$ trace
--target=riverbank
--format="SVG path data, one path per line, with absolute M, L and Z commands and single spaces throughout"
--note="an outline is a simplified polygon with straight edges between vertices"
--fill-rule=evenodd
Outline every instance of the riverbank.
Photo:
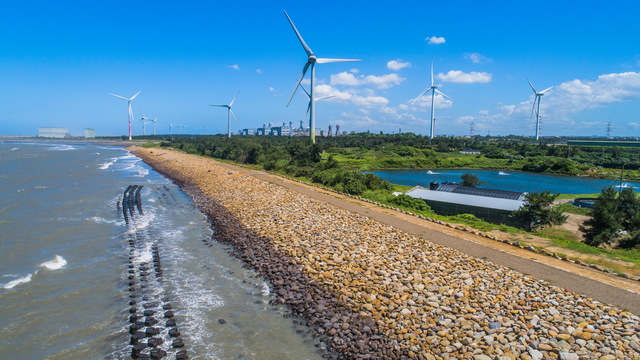
M 483 359 L 504 357 L 509 358 L 633 358 L 638 356 L 640 320 L 635 315 L 548 284 L 534 278 L 431 242 L 367 218 L 293 192 L 274 184 L 258 179 L 259 175 L 236 171 L 213 160 L 162 149 L 132 148 L 133 152 L 159 171 L 179 182 L 220 231 L 216 237 L 233 244 L 237 255 L 268 279 L 280 302 L 287 304 L 295 315 L 305 319 L 313 327 L 336 356 L 343 358 L 468 358 Z

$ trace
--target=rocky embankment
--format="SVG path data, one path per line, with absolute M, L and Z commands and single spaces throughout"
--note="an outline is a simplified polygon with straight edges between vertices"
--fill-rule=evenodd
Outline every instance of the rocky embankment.
M 178 182 L 208 216 L 218 232 L 215 238 L 233 244 L 237 256 L 268 278 L 279 302 L 287 304 L 293 313 L 315 329 L 335 356 L 340 358 L 381 359 L 413 358 L 422 359 L 640 359 L 640 317 L 622 310 L 553 286 L 545 282 L 418 238 L 366 218 L 309 198 L 259 179 L 245 171 L 230 170 L 211 160 L 162 149 L 133 148 L 133 152 L 159 171 Z

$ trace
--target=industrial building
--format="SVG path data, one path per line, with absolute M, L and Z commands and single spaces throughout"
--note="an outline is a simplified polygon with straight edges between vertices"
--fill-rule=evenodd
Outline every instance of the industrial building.
M 39 128 L 38 129 L 38 137 L 47 138 L 65 138 L 69 137 L 69 132 L 67 128 L 49 127 L 41 127 Z
M 433 211 L 441 215 L 450 216 L 461 214 L 470 214 L 482 219 L 493 223 L 519 227 L 524 226 L 519 221 L 510 217 L 512 213 L 523 205 L 526 193 L 508 191 L 502 190 L 478 188 L 463 186 L 453 183 L 444 183 L 440 185 L 435 182 L 430 185 L 431 189 L 427 189 L 419 186 L 415 187 L 405 194 L 409 196 L 422 199 L 430 206 Z

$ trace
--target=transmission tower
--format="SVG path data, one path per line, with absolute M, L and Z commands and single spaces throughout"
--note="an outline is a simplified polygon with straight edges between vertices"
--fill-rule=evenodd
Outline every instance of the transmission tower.
M 609 139 L 611 139 L 610 135 L 611 131 L 611 127 L 612 123 L 610 122 L 608 122 L 606 132 L 606 137 Z

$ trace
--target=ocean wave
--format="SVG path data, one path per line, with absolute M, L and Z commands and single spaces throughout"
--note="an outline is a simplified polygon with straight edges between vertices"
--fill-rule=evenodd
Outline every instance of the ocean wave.
M 60 145 L 56 146 L 49 147 L 48 150 L 57 151 L 62 151 L 77 150 L 77 148 L 71 145 Z
M 100 164 L 99 168 L 100 170 L 104 170 L 109 169 L 110 166 L 117 162 L 118 158 L 111 158 L 111 159 L 104 162 L 105 163 Z
M 27 283 L 31 281 L 33 274 L 29 274 L 25 276 L 24 277 L 13 280 L 9 282 L 4 285 L 3 286 L 4 289 L 11 289 L 18 285 L 25 283 Z
M 89 218 L 86 220 L 92 221 L 96 223 L 100 223 L 118 225 L 122 225 L 125 223 L 124 222 L 120 220 L 116 220 L 106 219 L 101 217 L 97 217 L 95 216 L 90 218 Z
M 16 286 L 22 284 L 28 283 L 32 281 L 32 277 L 39 272 L 39 268 L 45 268 L 49 270 L 58 270 L 65 266 L 67 262 L 62 256 L 56 255 L 54 259 L 40 264 L 38 269 L 33 273 L 27 275 L 10 281 L 2 286 L 2 288 L 7 289 L 12 289 Z M 10 275 L 4 275 L 7 276 L 12 276 Z
M 50 270 L 56 270 L 60 269 L 65 266 L 67 262 L 62 256 L 58 255 L 56 255 L 54 259 L 40 264 L 40 267 L 42 267 L 46 268 Z

